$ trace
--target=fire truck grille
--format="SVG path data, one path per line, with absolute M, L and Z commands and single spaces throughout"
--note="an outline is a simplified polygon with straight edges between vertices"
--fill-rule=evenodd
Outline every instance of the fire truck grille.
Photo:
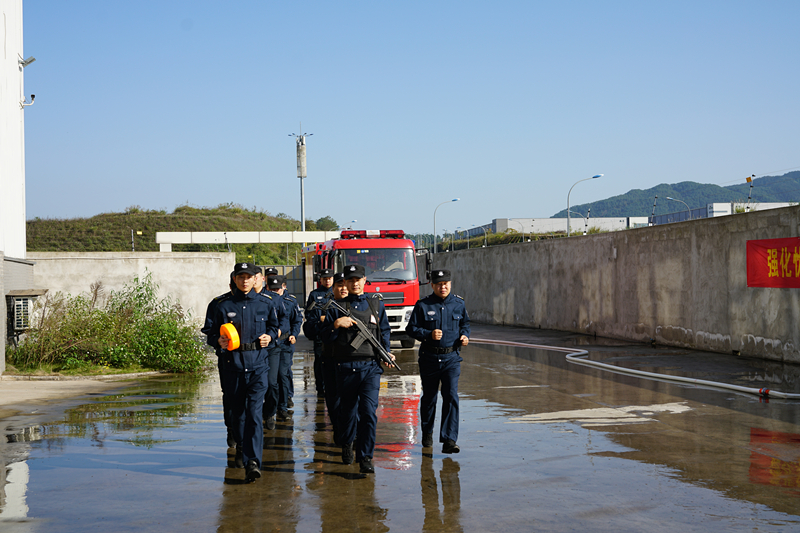
M 380 294 L 385 305 L 399 305 L 403 304 L 404 300 L 404 294 L 401 292 L 389 292 L 387 293 L 376 293 Z

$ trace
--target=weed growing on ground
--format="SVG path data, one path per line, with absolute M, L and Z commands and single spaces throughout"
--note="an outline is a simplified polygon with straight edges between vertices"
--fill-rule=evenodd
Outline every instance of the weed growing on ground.
M 71 296 L 58 293 L 40 298 L 34 312 L 35 320 L 32 328 L 18 347 L 7 350 L 7 361 L 21 372 L 49 369 L 54 372 L 91 374 L 116 371 L 157 370 L 176 372 L 196 372 L 204 369 L 207 363 L 207 352 L 188 316 L 179 305 L 168 298 L 158 299 L 158 286 L 153 282 L 151 272 L 140 278 L 136 278 L 119 291 L 112 291 L 106 299 L 101 283 L 92 284 L 91 293 Z

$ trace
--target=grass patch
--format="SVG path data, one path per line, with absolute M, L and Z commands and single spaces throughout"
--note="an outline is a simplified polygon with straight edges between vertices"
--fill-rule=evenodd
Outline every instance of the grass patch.
M 158 300 L 157 293 L 158 288 L 149 272 L 143 279 L 136 278 L 119 291 L 112 291 L 106 298 L 101 283 L 92 284 L 90 293 L 73 296 L 56 293 L 39 299 L 34 310 L 33 326 L 17 348 L 8 348 L 6 353 L 7 367 L 26 374 L 32 373 L 74 375 L 91 375 L 134 372 L 153 370 L 186 373 L 200 372 L 209 366 L 207 348 L 197 335 L 190 316 L 168 298 Z

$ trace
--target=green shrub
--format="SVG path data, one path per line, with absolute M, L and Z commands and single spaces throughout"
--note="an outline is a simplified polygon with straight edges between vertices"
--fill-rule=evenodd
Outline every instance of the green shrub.
M 93 284 L 90 293 L 73 297 L 59 293 L 41 298 L 34 311 L 36 318 L 32 328 L 17 349 L 8 349 L 7 360 L 22 371 L 47 367 L 55 371 L 88 369 L 92 367 L 137 369 L 141 368 L 177 372 L 195 372 L 203 369 L 206 363 L 206 348 L 196 334 L 190 320 L 178 304 L 157 297 L 158 288 L 152 280 L 152 275 L 148 272 L 143 279 L 136 278 L 119 291 L 114 291 L 104 300 L 101 283 Z

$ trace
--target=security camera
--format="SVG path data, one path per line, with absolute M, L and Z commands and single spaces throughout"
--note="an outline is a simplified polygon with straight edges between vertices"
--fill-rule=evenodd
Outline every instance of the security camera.
M 33 94 L 31 94 L 31 100 L 32 104 L 35 99 L 35 95 Z

